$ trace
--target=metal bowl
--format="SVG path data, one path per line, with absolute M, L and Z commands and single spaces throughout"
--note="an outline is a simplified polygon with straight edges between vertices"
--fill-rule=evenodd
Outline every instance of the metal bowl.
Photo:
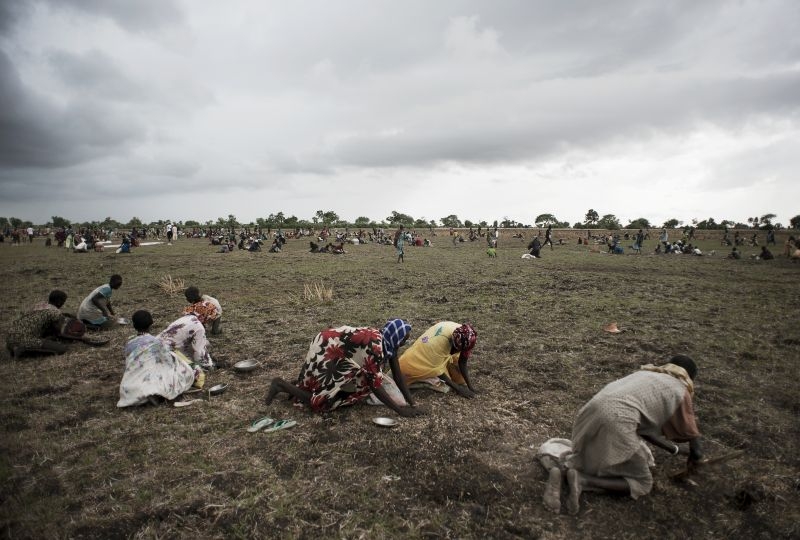
M 375 424 L 382 427 L 393 427 L 397 424 L 397 420 L 389 417 L 376 417 L 371 420 Z
M 258 362 L 254 359 L 247 359 L 238 362 L 234 364 L 234 369 L 239 372 L 247 372 L 255 370 L 259 366 Z
M 228 389 L 228 384 L 218 384 L 214 386 L 213 386 L 208 389 L 209 394 L 212 395 L 217 395 L 221 394 L 226 391 L 227 387 Z

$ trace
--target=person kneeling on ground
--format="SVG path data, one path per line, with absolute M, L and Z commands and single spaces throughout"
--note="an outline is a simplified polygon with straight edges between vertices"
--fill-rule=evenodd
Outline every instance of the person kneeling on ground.
M 66 318 L 60 309 L 65 304 L 67 297 L 65 292 L 58 290 L 52 290 L 49 295 L 47 304 L 35 306 L 33 310 L 29 311 L 13 322 L 6 339 L 6 346 L 12 357 L 19 357 L 23 355 L 62 354 L 67 350 L 66 344 L 59 342 L 56 338 L 60 337 Z
M 221 323 L 222 310 L 221 305 L 217 299 L 205 294 L 201 294 L 198 288 L 194 286 L 189 286 L 185 291 L 186 300 L 192 304 L 184 309 L 184 314 L 193 313 L 199 313 L 203 312 L 207 314 L 206 321 L 212 322 L 211 335 L 217 335 L 221 333 L 220 325 Z M 208 305 L 213 306 L 213 310 L 209 309 Z
M 171 351 L 181 352 L 192 361 L 204 369 L 212 369 L 216 366 L 209 352 L 209 343 L 206 337 L 205 324 L 208 320 L 212 320 L 216 315 L 216 311 L 213 305 L 207 302 L 201 302 L 202 308 L 197 304 L 188 307 L 183 316 L 175 320 L 164 330 L 158 336 Z M 195 307 L 199 309 L 190 309 Z
M 772 260 L 774 259 L 774 255 L 767 249 L 766 245 L 765 245 L 761 247 L 761 252 L 758 257 L 761 260 Z
M 272 380 L 265 402 L 270 405 L 278 393 L 285 392 L 316 412 L 329 412 L 341 406 L 350 405 L 365 400 L 373 393 L 377 399 L 402 416 L 416 416 L 423 413 L 414 407 L 410 394 L 404 382 L 397 363 L 397 351 L 406 341 L 411 328 L 404 320 L 395 319 L 388 322 L 381 331 L 374 328 L 342 326 L 325 330 L 317 334 L 311 343 L 296 383 L 292 384 L 278 377 Z M 386 381 L 381 369 L 387 362 L 390 366 L 394 380 L 408 404 L 397 404 L 384 388 Z
M 450 321 L 443 321 L 432 326 L 403 353 L 399 360 L 400 367 L 406 382 L 409 386 L 416 382 L 428 382 L 433 379 L 436 386 L 442 382 L 454 390 L 462 397 L 473 398 L 477 393 L 472 384 L 468 370 L 468 360 L 477 341 L 477 333 L 470 324 L 462 324 Z
M 537 236 L 532 241 L 528 246 L 529 250 L 529 254 L 536 258 L 541 258 L 540 252 L 541 248 L 541 244 Z
M 569 489 L 568 510 L 573 515 L 579 511 L 579 500 L 583 491 L 600 491 L 624 494 L 636 499 L 649 493 L 654 485 L 650 469 L 655 463 L 646 441 L 672 455 L 688 455 L 688 467 L 695 467 L 702 458 L 700 435 L 693 410 L 694 380 L 697 374 L 697 366 L 689 356 L 677 355 L 661 366 L 645 365 L 639 371 L 608 384 L 580 409 L 574 423 L 572 433 L 572 451 L 564 455 Z M 556 511 L 559 506 L 560 477 L 552 472 L 545 498 L 545 505 Z M 675 444 L 689 442 L 685 448 Z
M 129 340 L 125 346 L 125 369 L 119 389 L 120 397 L 116 407 L 125 407 L 145 404 L 149 402 L 158 403 L 159 398 L 173 400 L 193 386 L 202 387 L 205 375 L 199 367 L 192 367 L 186 357 L 181 354 L 171 352 L 163 342 L 148 332 L 154 321 L 147 310 L 139 310 L 132 315 L 132 322 L 137 335 Z
M 97 329 L 101 328 L 106 329 L 116 326 L 117 322 L 115 318 L 115 313 L 111 304 L 111 298 L 113 291 L 120 288 L 123 281 L 120 275 L 116 274 L 111 276 L 109 283 L 99 286 L 82 301 L 77 313 L 77 318 L 87 324 L 87 327 Z

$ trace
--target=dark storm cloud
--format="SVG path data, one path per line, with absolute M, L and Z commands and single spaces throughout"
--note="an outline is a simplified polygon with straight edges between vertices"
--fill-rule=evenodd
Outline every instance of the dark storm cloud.
M 143 129 L 139 123 L 129 118 L 124 112 L 90 99 L 69 102 L 65 105 L 56 105 L 24 84 L 11 60 L 4 51 L 0 51 L 0 100 L 4 105 L 0 110 L 0 167 L 56 167 L 72 165 L 101 156 L 110 148 L 120 146 L 132 139 L 143 136 Z

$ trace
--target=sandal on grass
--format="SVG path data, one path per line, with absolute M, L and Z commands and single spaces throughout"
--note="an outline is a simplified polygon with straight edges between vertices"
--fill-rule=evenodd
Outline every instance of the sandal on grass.
M 266 427 L 274 423 L 275 420 L 267 416 L 254 420 L 247 429 L 248 432 L 253 433 L 257 432 Z
M 271 426 L 263 430 L 265 432 L 273 432 L 293 427 L 298 423 L 294 420 L 279 420 Z

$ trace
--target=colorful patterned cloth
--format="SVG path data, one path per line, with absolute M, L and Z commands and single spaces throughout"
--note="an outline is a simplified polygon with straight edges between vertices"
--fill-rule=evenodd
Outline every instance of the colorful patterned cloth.
M 411 331 L 411 325 L 407 322 L 401 319 L 391 319 L 386 323 L 381 332 L 383 340 L 383 353 L 384 361 L 388 361 L 396 356 L 399 348 L 407 338 Z
M 187 314 L 176 320 L 157 336 L 171 350 L 181 351 L 194 362 L 207 367 L 211 366 L 211 359 L 208 350 L 209 343 L 207 339 L 203 323 L 193 314 Z
M 120 386 L 120 398 L 116 407 L 122 407 L 145 404 L 150 396 L 161 396 L 171 401 L 192 387 L 195 380 L 195 370 L 185 361 L 173 355 L 164 343 L 156 337 L 149 334 L 144 334 L 130 339 L 125 347 L 125 370 Z
M 185 314 L 193 314 L 204 324 L 209 321 L 213 321 L 219 317 L 220 313 L 215 304 L 209 301 L 203 299 L 186 307 L 183 312 Z
M 54 306 L 48 303 L 49 307 L 37 308 L 23 315 L 11 324 L 6 340 L 9 348 L 18 347 L 28 349 L 40 349 L 44 338 L 57 336 L 64 320 L 64 315 Z
M 381 370 L 384 354 L 381 332 L 374 328 L 342 326 L 337 328 L 328 329 L 316 335 L 311 344 L 297 381 L 297 387 L 311 393 L 311 408 L 318 412 L 330 411 L 344 405 L 350 405 L 367 398 L 374 389 L 380 387 L 383 381 Z

